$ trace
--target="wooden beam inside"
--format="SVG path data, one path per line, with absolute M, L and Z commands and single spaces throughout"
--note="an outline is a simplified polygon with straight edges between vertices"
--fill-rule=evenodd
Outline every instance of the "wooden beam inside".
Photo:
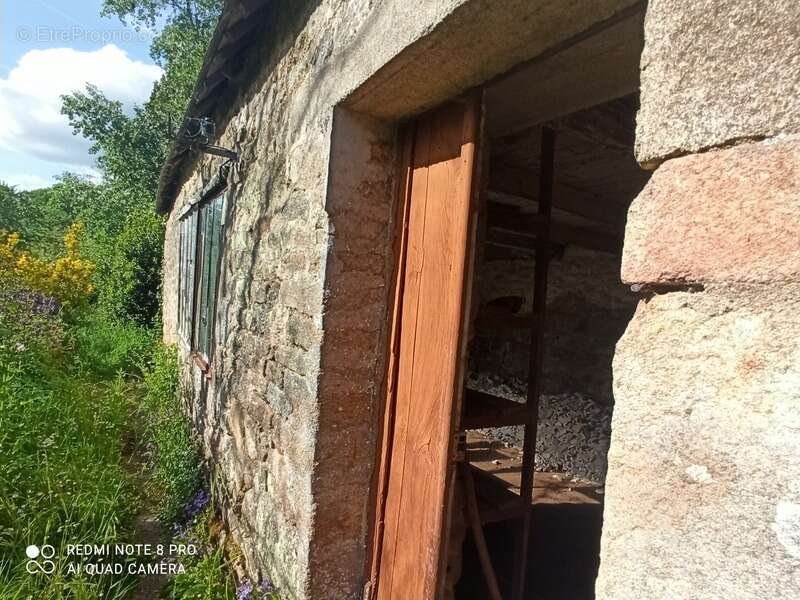
M 548 220 L 537 214 L 519 212 L 512 207 L 490 201 L 488 205 L 488 228 L 486 241 L 490 244 L 531 251 L 536 249 L 536 237 L 541 234 Z M 619 254 L 622 247 L 622 237 L 614 233 L 587 227 L 581 227 L 553 221 L 551 216 L 549 221 L 550 233 L 549 238 L 551 243 L 576 246 L 606 253 Z
M 465 398 L 462 422 L 462 429 L 466 430 L 515 425 L 522 425 L 526 422 L 527 410 L 524 404 L 468 388 L 464 392 Z
M 589 193 L 563 184 L 553 183 L 553 207 L 592 220 L 610 225 L 620 231 L 624 228 L 627 212 L 625 208 L 598 195 Z M 537 197 L 534 191 L 538 189 L 538 175 L 533 171 L 495 163 L 491 163 L 489 189 L 501 193 L 536 201 Z

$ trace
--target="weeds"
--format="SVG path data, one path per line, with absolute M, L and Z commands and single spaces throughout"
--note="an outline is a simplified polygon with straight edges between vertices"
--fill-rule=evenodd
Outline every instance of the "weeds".
M 149 447 L 152 472 L 148 491 L 156 506 L 160 520 L 174 523 L 181 515 L 181 510 L 198 490 L 202 479 L 198 446 L 192 435 L 180 404 L 177 359 L 174 349 L 158 345 L 154 352 L 151 366 L 144 375 L 146 391 L 140 410 L 145 426 L 144 435 Z
M 89 372 L 82 363 L 70 330 L 57 316 L 38 313 L 26 305 L 6 298 L 0 300 L 0 413 L 0 563 L 0 598 L 123 598 L 135 582 L 132 578 L 107 576 L 90 577 L 67 573 L 66 544 L 103 544 L 123 540 L 135 509 L 135 490 L 122 458 L 122 442 L 131 410 L 131 399 L 125 379 L 102 368 Z M 56 571 L 51 575 L 31 575 L 26 572 L 25 547 L 50 543 L 56 550 Z
M 131 380 L 139 381 L 149 365 L 153 349 L 157 342 L 157 332 L 133 324 L 116 322 L 96 311 L 83 313 L 74 319 L 69 331 L 71 346 L 74 350 L 74 366 L 87 376 L 99 378 L 111 378 L 119 375 Z
M 170 600 L 196 599 L 201 600 L 236 600 L 235 587 L 224 572 L 224 561 L 222 548 L 217 548 L 212 552 L 203 556 L 194 564 L 190 564 L 185 573 L 176 575 L 170 583 L 166 596 Z
M 181 558 L 181 562 L 185 568 L 185 572 L 175 576 L 171 581 L 164 596 L 168 600 L 280 600 L 269 579 L 255 585 L 245 578 L 237 588 L 234 583 L 230 568 L 231 562 L 236 562 L 236 552 L 226 552 L 219 539 L 221 527 L 212 504 L 208 504 L 203 511 L 196 515 L 185 530 L 177 530 L 173 540 L 199 549 L 198 555 Z M 203 498 L 208 501 L 209 497 L 207 493 Z
M 131 523 L 143 504 L 154 505 L 163 524 L 189 522 L 187 537 L 202 551 L 185 562 L 185 572 L 174 577 L 164 595 L 171 600 L 255 600 L 276 598 L 268 582 L 256 586 L 244 580 L 237 590 L 218 540 L 220 527 L 209 504 L 211 495 L 201 487 L 204 479 L 197 443 L 184 416 L 178 384 L 178 365 L 175 351 L 156 342 L 156 333 L 136 326 L 114 322 L 96 311 L 72 312 L 66 322 L 46 299 L 29 292 L 0 295 L 0 598 L 11 600 L 35 599 L 124 600 L 138 582 L 133 575 L 87 575 L 69 571 L 66 544 L 109 544 L 131 540 Z M 50 544 L 55 548 L 55 571 L 49 575 L 26 572 L 26 546 Z M 138 489 L 125 441 L 139 436 L 147 456 L 144 489 Z

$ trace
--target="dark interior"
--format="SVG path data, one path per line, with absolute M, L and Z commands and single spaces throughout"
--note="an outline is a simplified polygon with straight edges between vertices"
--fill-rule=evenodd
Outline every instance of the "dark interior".
M 529 411 L 525 403 L 533 367 L 540 400 L 528 554 L 525 568 L 526 598 L 575 600 L 592 599 L 599 561 L 606 457 L 613 406 L 611 363 L 616 343 L 632 315 L 638 298 L 618 280 L 626 211 L 649 177 L 634 159 L 635 118 L 639 93 L 633 92 L 574 112 L 489 138 L 482 185 L 482 216 L 479 228 L 469 346 L 469 366 L 462 418 L 467 462 L 473 478 L 488 554 L 503 598 L 513 598 L 515 558 L 524 521 L 523 450 L 532 430 L 523 426 Z M 461 549 L 460 575 L 456 575 L 455 598 L 460 600 L 492 598 L 471 527 L 466 501 L 457 498 L 453 510 L 464 512 L 464 519 L 454 516 L 450 540 Z M 544 159 L 552 162 L 551 211 L 549 218 L 540 214 L 539 197 Z M 538 306 L 535 298 L 536 262 L 547 262 L 546 291 Z M 542 347 L 540 365 L 531 367 L 531 347 Z M 552 160 L 542 151 L 548 135 L 553 135 Z M 460 560 L 451 547 L 451 569 Z

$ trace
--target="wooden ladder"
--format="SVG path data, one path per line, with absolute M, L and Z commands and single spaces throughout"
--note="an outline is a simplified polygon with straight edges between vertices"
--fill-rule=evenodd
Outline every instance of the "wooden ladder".
M 522 473 L 519 501 L 487 511 L 480 511 L 474 478 L 474 468 L 470 465 L 465 432 L 460 435 L 458 455 L 463 457 L 458 469 L 463 483 L 467 521 L 473 536 L 491 600 L 502 600 L 502 596 L 483 532 L 484 523 L 516 519 L 522 519 L 521 527 L 517 538 L 510 600 L 523 600 L 532 514 L 539 401 L 544 344 L 544 330 L 549 262 L 551 257 L 550 232 L 554 169 L 555 130 L 543 127 L 541 141 L 540 175 L 538 201 L 538 215 L 540 222 L 536 237 L 532 317 L 526 402 L 522 404 L 489 394 L 467 389 L 464 395 L 464 405 L 461 427 L 463 431 L 492 427 L 519 425 L 524 427 Z

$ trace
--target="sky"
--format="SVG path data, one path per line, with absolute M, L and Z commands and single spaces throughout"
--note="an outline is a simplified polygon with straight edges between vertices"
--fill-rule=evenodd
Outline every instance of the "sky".
M 99 174 L 95 166 L 96 157 L 89 153 L 90 142 L 73 134 L 66 118 L 60 114 L 60 95 L 84 89 L 87 83 L 95 85 L 109 98 L 121 101 L 128 111 L 148 98 L 154 83 L 163 73 L 148 55 L 152 32 L 139 31 L 120 22 L 117 17 L 101 17 L 102 0 L 0 0 L 0 180 L 21 189 L 34 189 L 51 185 L 59 175 L 67 171 L 97 178 Z

